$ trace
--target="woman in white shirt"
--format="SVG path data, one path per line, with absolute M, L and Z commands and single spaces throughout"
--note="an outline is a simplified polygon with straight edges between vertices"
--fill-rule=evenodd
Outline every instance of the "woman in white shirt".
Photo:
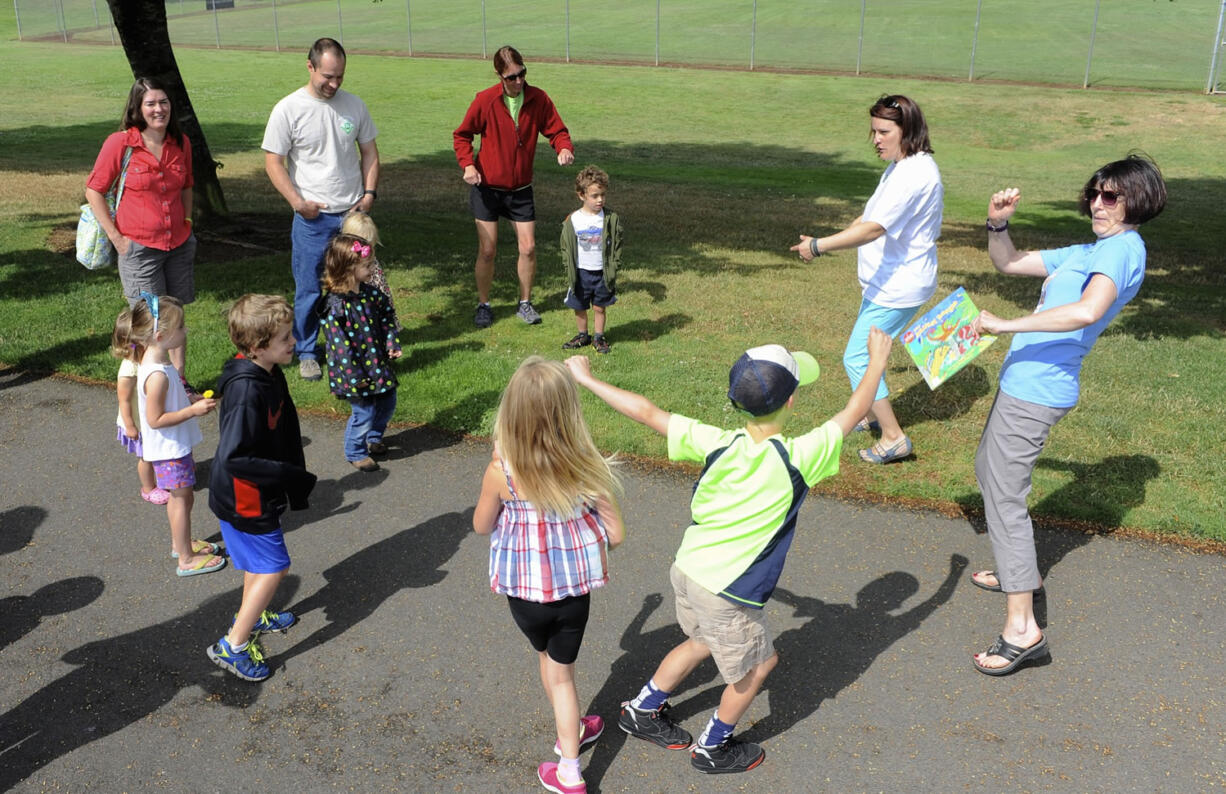
M 902 331 L 935 290 L 937 269 L 936 241 L 939 236 L 943 209 L 943 189 L 939 171 L 933 157 L 926 123 L 918 105 L 903 95 L 886 95 L 878 99 L 870 109 L 870 139 L 879 157 L 889 163 L 861 216 L 840 232 L 820 238 L 801 235 L 799 244 L 792 247 L 805 262 L 830 251 L 858 248 L 858 274 L 863 293 L 861 307 L 844 353 L 844 365 L 854 391 L 868 366 L 867 341 L 870 328 L 875 325 L 893 337 Z M 857 425 L 859 430 L 881 429 L 879 441 L 858 453 L 863 460 L 874 463 L 887 463 L 913 455 L 913 443 L 904 433 L 892 409 L 883 376 L 868 415 Z

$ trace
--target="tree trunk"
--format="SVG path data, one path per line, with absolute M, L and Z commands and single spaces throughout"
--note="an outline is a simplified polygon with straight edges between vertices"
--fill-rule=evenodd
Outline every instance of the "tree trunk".
M 210 218 L 230 216 L 217 175 L 218 163 L 214 161 L 182 80 L 170 40 L 164 0 L 106 0 L 134 77 L 154 77 L 165 85 L 181 130 L 191 140 L 194 184 L 193 207 L 196 218 L 205 222 Z

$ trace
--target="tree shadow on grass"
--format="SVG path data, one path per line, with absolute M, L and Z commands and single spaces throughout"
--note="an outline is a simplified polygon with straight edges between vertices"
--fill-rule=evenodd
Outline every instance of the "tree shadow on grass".
M 236 590 L 212 597 L 193 610 L 156 624 L 80 646 L 63 655 L 62 660 L 76 668 L 43 687 L 0 717 L 0 748 L 4 748 L 4 763 L 0 765 L 0 789 L 7 790 L 51 762 L 93 742 L 101 740 L 145 718 L 172 701 L 185 688 L 200 686 L 205 690 L 198 702 L 206 700 L 232 708 L 245 708 L 258 700 L 260 689 L 213 666 L 203 650 L 216 641 L 230 623 L 241 596 Z M 287 576 L 280 590 L 292 597 L 299 583 L 297 576 Z
M 967 414 L 976 402 L 991 392 L 992 383 L 984 369 L 976 364 L 970 364 L 936 390 L 931 390 L 923 380 L 917 381 L 890 399 L 899 422 L 904 428 L 916 426 L 928 422 L 944 423 Z

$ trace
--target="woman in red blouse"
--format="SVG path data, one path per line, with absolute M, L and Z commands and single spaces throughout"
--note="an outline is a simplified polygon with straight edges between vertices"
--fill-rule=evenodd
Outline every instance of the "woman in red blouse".
M 99 222 L 118 252 L 118 267 L 124 294 L 131 306 L 139 301 L 141 291 L 176 297 L 183 304 L 191 303 L 195 297 L 193 269 L 196 243 L 191 224 L 193 178 L 190 140 L 182 134 L 163 84 L 153 78 L 137 78 L 130 92 L 119 130 L 106 138 L 87 182 L 85 195 Z M 105 196 L 121 176 L 125 154 L 131 148 L 123 192 L 115 218 L 111 218 Z M 172 362 L 183 375 L 184 347 L 172 354 Z

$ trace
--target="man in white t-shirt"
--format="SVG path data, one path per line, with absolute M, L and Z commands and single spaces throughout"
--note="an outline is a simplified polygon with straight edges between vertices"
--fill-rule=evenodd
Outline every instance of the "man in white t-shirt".
M 300 376 L 307 381 L 322 378 L 315 347 L 320 323 L 314 307 L 319 298 L 324 252 L 329 240 L 339 230 L 344 214 L 354 208 L 369 213 L 377 194 L 379 160 L 376 142 L 377 130 L 362 99 L 341 89 L 347 58 L 341 43 L 329 38 L 319 38 L 308 52 L 308 84 L 278 102 L 270 115 L 262 145 L 266 171 L 272 183 L 294 210 L 291 238 L 295 291 L 293 332 Z

